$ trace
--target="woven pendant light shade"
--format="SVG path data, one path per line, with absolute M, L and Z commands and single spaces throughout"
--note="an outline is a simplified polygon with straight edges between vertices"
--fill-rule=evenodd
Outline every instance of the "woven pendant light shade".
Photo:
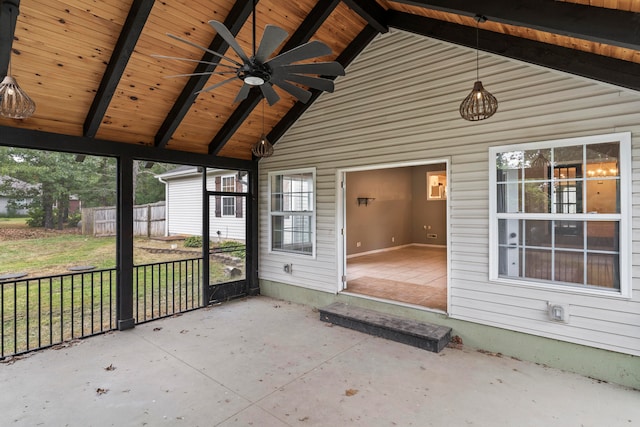
M 4 117 L 19 119 L 24 119 L 30 117 L 35 111 L 35 104 L 32 100 L 19 86 L 14 78 L 8 75 L 4 77 L 3 81 L 0 84 L 0 115 Z
M 252 152 L 255 156 L 260 158 L 269 157 L 274 153 L 274 148 L 272 144 L 268 140 L 264 134 L 262 134 L 260 139 L 257 143 L 252 146 Z
M 479 78 L 479 24 L 484 22 L 488 19 L 482 15 L 478 14 L 475 16 L 476 24 L 476 79 L 472 91 L 461 103 L 459 110 L 461 117 L 469 121 L 477 121 L 487 119 L 494 115 L 498 107 L 498 102 L 495 96 L 494 96 L 484 88 Z
M 471 92 L 462 102 L 459 109 L 461 117 L 469 121 L 477 121 L 486 119 L 494 115 L 498 108 L 498 101 L 493 95 L 484 88 L 481 81 L 476 81 Z
M 274 148 L 272 144 L 268 140 L 265 133 L 264 116 L 264 105 L 265 103 L 263 98 L 262 107 L 262 133 L 258 142 L 257 142 L 252 146 L 251 150 L 254 156 L 261 158 L 270 157 L 274 152 Z

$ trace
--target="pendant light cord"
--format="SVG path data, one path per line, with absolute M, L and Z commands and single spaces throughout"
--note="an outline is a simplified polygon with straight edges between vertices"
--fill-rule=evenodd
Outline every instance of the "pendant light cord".
M 11 30 L 11 35 L 12 39 L 11 42 L 11 46 L 15 38 L 15 32 L 17 20 L 17 15 L 14 21 L 13 15 L 14 17 L 14 9 L 13 5 L 10 5 L 10 22 L 12 27 Z M 9 54 L 8 67 L 8 71 L 7 75 L 12 77 L 12 53 L 13 47 L 10 48 Z
M 477 16 L 476 29 L 476 81 L 479 81 L 479 23 L 481 18 Z

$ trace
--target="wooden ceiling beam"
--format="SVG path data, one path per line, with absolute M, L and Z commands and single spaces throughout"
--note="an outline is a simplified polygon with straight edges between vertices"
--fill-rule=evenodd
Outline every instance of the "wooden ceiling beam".
M 367 21 L 368 24 L 381 33 L 385 33 L 389 30 L 386 24 L 386 10 L 374 0 L 343 0 L 344 3 L 351 9 Z
M 488 0 L 481 2 L 474 0 L 393 0 L 394 2 L 467 16 L 484 15 L 491 21 L 532 29 L 635 50 L 640 50 L 640 14 L 626 11 L 551 0 Z
M 157 132 L 154 141 L 156 147 L 165 147 L 168 143 L 191 107 L 197 96 L 196 92 L 204 88 L 210 77 L 209 74 L 190 77 L 176 101 Z M 245 0 L 237 0 L 223 23 L 235 38 L 247 20 L 251 15 L 253 8 L 253 2 Z M 216 34 L 216 35 L 207 49 L 223 54 L 228 49 L 229 45 L 225 42 L 223 38 Z M 205 64 L 199 63 L 193 73 L 211 73 L 215 71 L 217 64 Z M 217 63 L 218 58 L 207 52 L 200 58 L 204 62 L 212 62 Z M 259 0 L 255 0 L 257 5 Z
M 1 0 L 0 9 L 0 79 L 7 75 L 12 49 L 17 18 L 19 14 L 19 0 Z
M 239 105 L 209 144 L 208 153 L 216 155 L 232 137 L 235 132 L 247 118 L 263 97 L 261 91 L 257 88 L 252 88 L 247 98 Z M 287 41 L 279 53 L 286 52 L 309 41 L 337 6 L 341 0 L 329 0 L 318 2 L 292 36 Z
M 563 47 L 485 30 L 479 30 L 479 45 L 481 50 L 502 56 L 600 81 L 635 90 L 640 92 L 640 81 L 637 77 L 640 73 L 640 64 Z M 476 48 L 476 28 L 395 11 L 388 11 L 388 22 L 390 27 L 464 46 Z
M 267 138 L 274 146 L 285 133 L 317 99 L 323 92 L 318 90 L 313 89 L 311 98 L 306 104 L 298 101 L 276 125 L 268 135 Z M 368 24 L 345 49 L 336 60 L 346 68 L 352 62 L 353 62 L 362 51 L 379 33 L 378 29 Z M 335 79 L 335 76 L 325 76 L 326 78 Z
M 98 130 L 113 96 L 144 27 L 149 16 L 155 0 L 134 0 L 116 44 L 94 99 L 85 120 L 83 127 L 83 132 L 86 137 L 94 137 Z

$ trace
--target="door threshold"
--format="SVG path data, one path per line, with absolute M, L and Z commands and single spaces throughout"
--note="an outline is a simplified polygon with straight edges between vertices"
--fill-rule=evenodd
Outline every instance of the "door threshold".
M 438 314 L 443 314 L 448 316 L 447 312 L 439 309 L 427 307 L 422 305 L 413 304 L 405 302 L 394 300 L 371 296 L 364 294 L 357 293 L 353 292 L 349 292 L 348 290 L 339 291 L 339 295 L 342 295 L 380 302 L 418 310 L 430 312 Z

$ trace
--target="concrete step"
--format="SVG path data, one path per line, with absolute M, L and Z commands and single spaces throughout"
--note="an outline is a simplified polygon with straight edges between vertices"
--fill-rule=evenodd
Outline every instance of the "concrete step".
M 420 348 L 437 353 L 441 351 L 449 342 L 451 338 L 451 328 L 412 320 L 340 303 L 335 303 L 320 309 L 320 320 L 369 334 Z

